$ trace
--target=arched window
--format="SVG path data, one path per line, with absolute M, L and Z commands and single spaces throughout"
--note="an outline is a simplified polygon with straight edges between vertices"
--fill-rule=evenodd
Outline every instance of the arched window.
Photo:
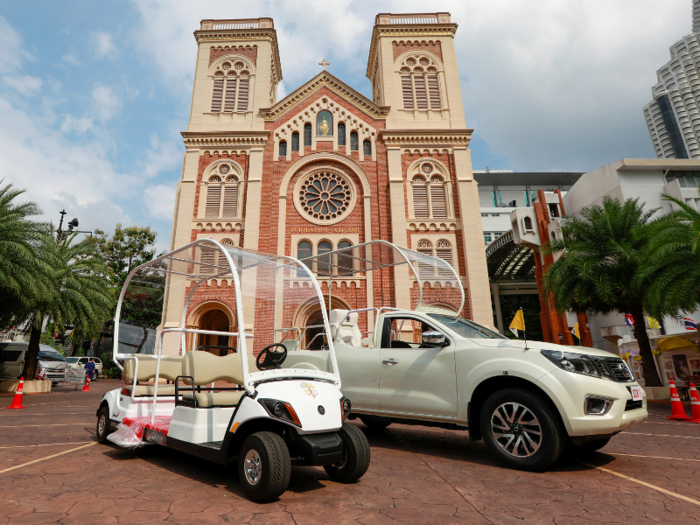
M 238 217 L 239 186 L 240 182 L 238 176 L 232 173 L 232 166 L 228 164 L 221 164 L 216 168 L 216 172 L 208 180 L 206 197 L 205 212 L 205 218 L 217 218 L 222 217 L 233 218 Z
M 304 125 L 304 146 L 311 146 L 312 144 L 312 127 L 310 123 L 308 123 Z
M 344 123 L 339 123 L 338 126 L 338 145 L 341 146 L 345 146 L 346 144 L 346 128 Z
M 441 109 L 441 103 L 437 68 L 437 64 L 430 58 L 426 57 L 408 57 L 403 63 L 400 71 L 403 101 L 404 110 L 426 110 L 428 109 L 437 110 Z
M 325 110 L 320 112 L 319 113 L 317 119 L 317 136 L 333 136 L 333 119 L 332 115 L 329 111 Z
M 331 255 L 324 255 L 333 250 L 331 243 L 326 241 L 318 243 L 317 252 L 318 257 L 317 272 L 320 275 L 330 275 L 332 271 L 331 260 Z
M 367 140 L 363 140 L 363 154 L 366 156 L 371 156 L 372 154 L 372 150 L 371 141 Z
M 418 242 L 417 247 L 417 251 L 422 254 L 430 256 L 433 256 L 433 248 L 432 243 L 428 240 L 423 239 Z M 418 267 L 419 277 L 433 277 L 433 267 L 427 264 L 423 264 L 419 262 Z
M 413 200 L 414 218 L 428 218 L 441 219 L 448 218 L 447 195 L 447 185 L 445 180 L 441 175 L 435 174 L 435 168 L 433 164 L 427 162 L 420 165 L 418 169 L 419 173 L 413 176 L 411 180 L 411 187 Z
M 435 256 L 447 262 L 450 266 L 454 266 L 453 263 L 453 256 L 452 247 L 450 242 L 444 239 L 439 239 L 436 244 L 436 249 Z M 438 268 L 438 277 L 454 277 L 454 275 L 449 268 Z
M 352 270 L 354 266 L 353 262 L 352 249 L 352 244 L 347 241 L 343 241 L 338 244 L 338 250 L 346 250 L 346 251 L 338 253 L 337 258 L 338 271 L 338 275 L 352 275 L 353 271 Z
M 530 232 L 534 231 L 533 224 L 531 217 L 524 217 L 523 220 L 523 224 L 525 233 L 526 232 Z
M 279 157 L 286 157 L 287 155 L 287 145 L 286 141 L 281 141 L 279 144 Z
M 312 256 L 312 246 L 310 242 L 306 241 L 300 241 L 297 247 L 297 259 L 302 260 Z M 307 277 L 307 274 L 302 270 L 297 270 L 297 277 Z
M 358 133 L 354 131 L 352 131 L 350 135 L 351 145 L 351 150 L 354 151 L 359 151 L 359 146 Z
M 241 61 L 226 61 L 218 66 L 214 74 L 211 110 L 212 113 L 226 112 L 240 112 L 247 111 L 248 107 L 249 94 L 250 74 L 245 63 Z
M 299 150 L 299 133 L 295 131 L 292 135 L 292 141 L 291 148 L 292 152 L 298 152 Z
M 200 273 L 210 275 L 215 273 L 216 258 L 217 250 L 213 244 L 206 243 L 199 245 L 200 253 Z

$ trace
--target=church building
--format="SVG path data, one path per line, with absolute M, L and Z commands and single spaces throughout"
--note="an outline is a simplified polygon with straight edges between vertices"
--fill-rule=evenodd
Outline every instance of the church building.
M 283 75 L 273 19 L 205 20 L 194 34 L 198 47 L 190 119 L 183 137 L 186 150 L 176 198 L 171 250 L 202 238 L 211 238 L 227 245 L 301 259 L 379 239 L 445 259 L 455 268 L 463 283 L 467 300 L 461 315 L 490 326 L 493 320 L 477 184 L 473 177 L 469 145 L 471 133 L 464 116 L 454 39 L 457 28 L 449 13 L 377 14 L 369 47 L 367 70 L 372 96 L 371 100 L 330 73 L 326 59 L 320 60 L 319 73 L 278 101 L 277 89 Z M 375 306 L 412 308 L 411 282 L 389 283 L 371 291 L 363 277 L 336 275 L 331 281 L 333 308 L 362 308 L 372 292 Z M 237 331 L 229 282 L 213 279 L 197 289 L 186 315 L 188 328 Z M 171 290 L 167 298 L 164 327 L 179 326 L 186 294 Z M 317 320 L 320 312 L 308 312 L 307 324 Z M 322 281 L 323 293 L 328 293 L 328 282 Z M 202 252 L 202 258 L 217 256 Z

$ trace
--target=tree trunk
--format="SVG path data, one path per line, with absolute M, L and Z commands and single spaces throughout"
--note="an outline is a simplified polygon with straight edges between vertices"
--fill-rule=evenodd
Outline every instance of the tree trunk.
M 36 323 L 33 323 L 31 328 L 30 339 L 27 351 L 25 355 L 25 360 L 23 374 L 24 380 L 35 380 L 38 370 L 38 356 L 41 331 L 41 322 L 37 328 Z
M 634 334 L 640 350 L 640 355 L 642 359 L 642 369 L 645 382 L 645 386 L 656 387 L 664 386 L 661 381 L 655 364 L 655 360 L 651 350 L 651 347 L 646 328 L 643 308 L 639 305 L 630 307 L 630 312 L 634 321 Z

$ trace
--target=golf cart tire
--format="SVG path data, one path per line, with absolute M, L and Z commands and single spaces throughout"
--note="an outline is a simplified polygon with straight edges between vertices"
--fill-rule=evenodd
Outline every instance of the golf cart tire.
M 370 449 L 368 441 L 365 435 L 355 426 L 345 422 L 338 433 L 343 443 L 346 455 L 345 459 L 341 464 L 329 465 L 324 466 L 325 471 L 334 481 L 347 484 L 356 482 L 365 474 L 369 467 L 370 461 Z
M 485 402 L 481 411 L 481 429 L 486 446 L 495 457 L 506 466 L 513 469 L 528 471 L 543 471 L 556 462 L 561 456 L 564 450 L 566 434 L 560 422 L 555 408 L 548 399 L 534 392 L 515 388 L 507 388 L 493 393 Z M 498 443 L 492 428 L 492 416 L 497 407 L 505 403 L 516 403 L 525 407 L 536 417 L 541 429 L 541 441 L 538 450 L 532 455 L 525 457 L 517 457 L 507 452 Z
M 384 418 L 360 416 L 360 419 L 365 426 L 372 430 L 383 430 L 387 428 L 391 424 L 391 420 Z
M 276 500 L 288 487 L 291 474 L 291 462 L 288 448 L 282 437 L 272 432 L 262 431 L 253 434 L 246 438 L 241 447 L 238 462 L 239 477 L 242 488 L 250 500 L 257 502 L 266 502 Z M 255 451 L 259 457 L 260 463 L 260 471 L 258 481 L 254 483 L 250 482 L 246 473 L 246 456 L 251 449 Z
M 99 444 L 104 444 L 107 440 L 107 436 L 111 433 L 110 428 L 110 424 L 109 409 L 107 406 L 103 406 L 99 411 L 97 420 L 96 429 L 96 438 Z M 101 422 L 104 418 L 101 432 Z

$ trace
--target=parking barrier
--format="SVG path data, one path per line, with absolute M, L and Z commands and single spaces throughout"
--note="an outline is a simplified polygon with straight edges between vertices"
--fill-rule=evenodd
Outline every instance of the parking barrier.
M 700 396 L 694 384 L 690 382 L 690 388 L 689 388 L 691 403 L 692 417 L 691 421 L 696 423 L 700 423 Z
M 26 408 L 22 403 L 23 392 L 24 380 L 21 376 L 18 386 L 17 390 L 12 403 L 9 407 L 4 407 L 7 409 L 22 409 Z
M 691 418 L 687 416 L 680 400 L 678 392 L 675 385 L 672 380 L 670 383 L 670 395 L 671 399 L 672 415 L 666 417 L 671 420 L 690 420 Z

